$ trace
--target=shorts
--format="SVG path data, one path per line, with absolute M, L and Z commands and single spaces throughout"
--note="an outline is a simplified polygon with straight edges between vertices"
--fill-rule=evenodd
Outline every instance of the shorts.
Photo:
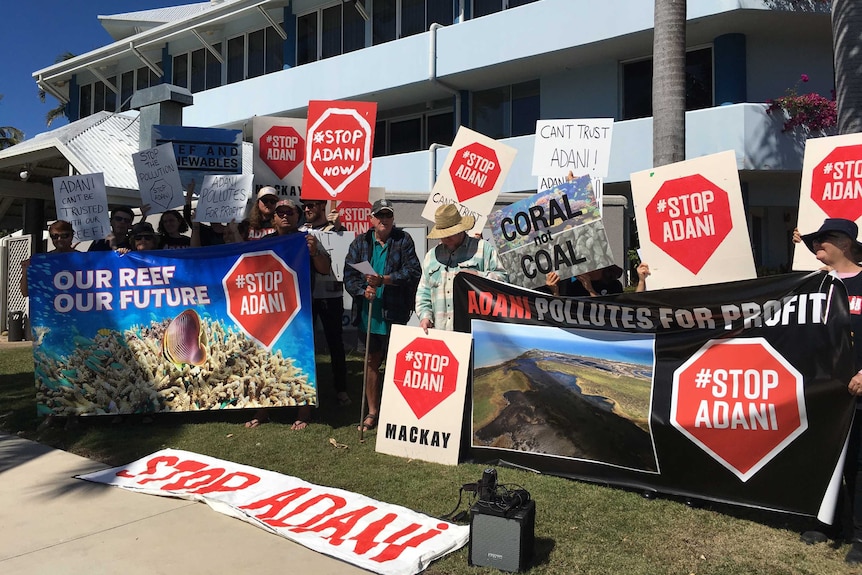
M 373 333 L 369 335 L 368 346 L 368 352 L 374 354 L 378 353 L 382 351 L 382 356 L 385 358 L 389 342 L 389 334 L 385 335 L 375 334 Z

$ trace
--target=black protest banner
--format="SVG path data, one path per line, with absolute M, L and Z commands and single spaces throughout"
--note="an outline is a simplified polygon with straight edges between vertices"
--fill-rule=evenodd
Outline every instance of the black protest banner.
M 717 501 L 817 516 L 830 521 L 835 501 L 835 474 L 852 417 L 855 402 L 845 389 L 853 371 L 847 294 L 841 281 L 822 273 L 792 274 L 725 284 L 592 298 L 558 298 L 464 273 L 455 279 L 455 330 L 474 332 L 471 457 L 486 461 L 499 459 L 552 474 Z

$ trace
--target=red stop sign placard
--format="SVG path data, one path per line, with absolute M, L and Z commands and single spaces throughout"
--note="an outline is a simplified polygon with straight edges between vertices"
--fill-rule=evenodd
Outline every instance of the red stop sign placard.
M 862 217 L 862 145 L 836 147 L 815 167 L 812 175 L 811 198 L 830 218 L 842 218 L 854 221 Z
M 808 428 L 802 375 L 763 338 L 711 340 L 674 372 L 671 406 L 671 424 L 743 481 L 747 480 Z
M 370 172 L 374 134 L 373 127 L 376 116 L 376 104 L 359 102 L 313 102 L 309 103 L 309 125 L 306 137 L 306 156 L 302 194 L 304 199 L 331 199 L 361 201 L 367 200 L 370 184 Z
M 371 210 L 372 204 L 366 201 L 362 202 L 343 201 L 337 202 L 336 207 L 339 213 L 339 220 L 348 232 L 363 233 L 367 231 L 370 224 Z
M 647 206 L 646 211 L 650 240 L 659 248 L 692 273 L 697 275 L 733 227 L 728 195 L 725 191 L 699 174 L 695 174 L 664 182 Z
M 496 185 L 501 173 L 501 168 L 495 150 L 476 141 L 453 152 L 453 161 L 448 168 L 458 201 L 463 202 L 492 190 Z
M 240 326 L 247 335 L 269 349 L 298 313 L 300 306 L 299 288 L 296 274 L 283 260 L 271 252 L 258 252 L 241 255 L 223 279 L 223 286 L 227 300 L 228 315 Z
M 393 382 L 417 418 L 420 419 L 454 393 L 457 387 L 458 361 L 443 341 L 419 337 L 415 339 L 399 351 L 395 358 Z
M 273 126 L 262 135 L 259 142 L 259 156 L 279 179 L 283 179 L 299 165 L 303 162 L 305 155 L 305 139 L 292 126 Z

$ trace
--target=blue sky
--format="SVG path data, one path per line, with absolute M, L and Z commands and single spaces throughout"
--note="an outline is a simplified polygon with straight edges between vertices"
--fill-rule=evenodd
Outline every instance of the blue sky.
M 0 126 L 11 126 L 22 130 L 28 139 L 47 130 L 45 120 L 46 113 L 59 103 L 48 94 L 44 104 L 39 101 L 38 92 L 32 73 L 53 64 L 58 55 L 68 52 L 79 55 L 110 43 L 112 39 L 100 24 L 97 16 L 130 12 L 168 6 L 197 3 L 198 0 L 5 0 L 2 10 L 8 49 L 0 62 L 0 94 L 4 95 L 0 103 Z M 52 124 L 51 129 L 67 123 L 64 119 Z

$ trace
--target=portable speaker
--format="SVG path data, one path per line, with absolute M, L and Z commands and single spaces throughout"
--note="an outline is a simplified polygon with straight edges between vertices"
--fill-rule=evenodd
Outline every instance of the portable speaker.
M 486 504 L 479 502 L 471 507 L 471 515 L 469 553 L 469 564 L 476 566 L 487 566 L 510 572 L 522 571 L 528 568 L 533 553 L 535 520 L 535 501 L 529 500 L 525 504 L 504 512 Z

